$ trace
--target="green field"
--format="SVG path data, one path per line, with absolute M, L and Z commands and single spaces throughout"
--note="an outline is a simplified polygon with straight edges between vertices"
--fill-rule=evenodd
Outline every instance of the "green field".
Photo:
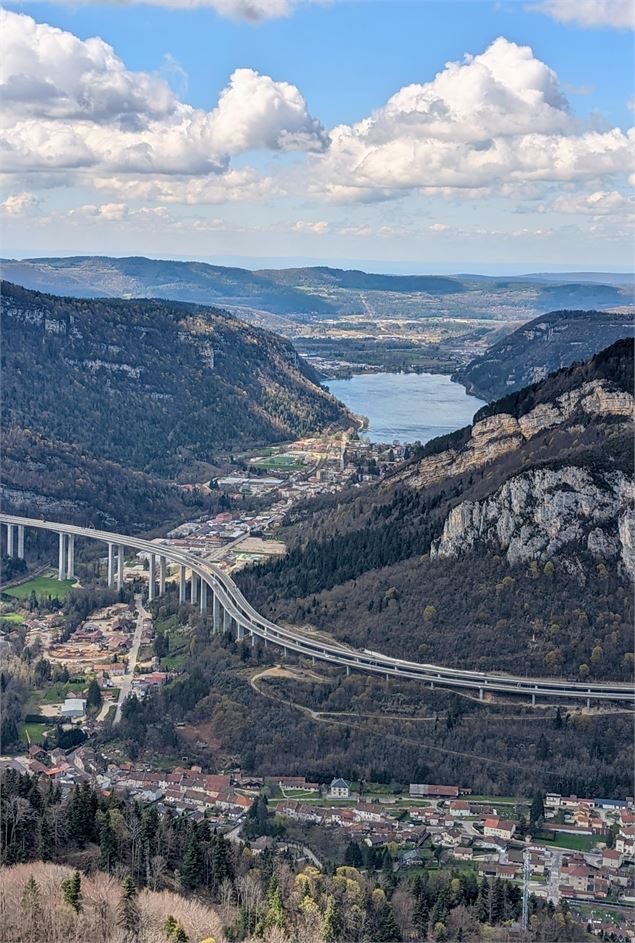
M 44 724 L 30 723 L 26 724 L 22 723 L 18 727 L 20 738 L 30 744 L 42 744 L 45 734 L 54 732 L 54 729 Z
M 41 699 L 42 703 L 53 704 L 63 701 L 65 698 L 73 695 L 80 696 L 86 686 L 85 679 L 66 682 L 55 682 L 46 688 Z
M 74 584 L 75 580 L 70 580 L 60 581 L 47 577 L 40 576 L 14 587 L 11 587 L 5 590 L 6 594 L 14 598 L 21 599 L 28 599 L 33 591 L 38 598 L 56 597 L 61 600 L 66 596 Z
M 0 621 L 3 621 L 11 623 L 20 624 L 24 622 L 24 616 L 18 613 L 12 612 L 0 614 Z
M 561 832 L 556 832 L 547 837 L 543 835 L 539 836 L 537 840 L 548 845 L 553 845 L 573 850 L 584 851 L 588 851 L 597 844 L 598 838 L 593 836 L 569 834 Z
M 288 455 L 281 454 L 279 455 L 272 455 L 263 459 L 257 459 L 251 463 L 259 468 L 272 469 L 295 470 L 300 469 L 304 467 L 304 463 L 296 458 Z

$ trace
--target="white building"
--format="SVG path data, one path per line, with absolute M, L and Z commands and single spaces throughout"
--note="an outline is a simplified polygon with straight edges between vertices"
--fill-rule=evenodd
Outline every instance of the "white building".
M 334 778 L 330 785 L 329 794 L 330 798 L 341 798 L 348 799 L 350 796 L 350 784 L 341 778 Z
M 86 700 L 82 698 L 66 698 L 61 709 L 62 716 L 72 720 L 84 717 L 86 708 Z

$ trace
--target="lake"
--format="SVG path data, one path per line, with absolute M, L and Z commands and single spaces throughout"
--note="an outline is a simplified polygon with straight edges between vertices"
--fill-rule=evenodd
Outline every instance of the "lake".
M 485 403 L 476 397 L 467 395 L 463 386 L 451 380 L 449 376 L 425 373 L 417 374 L 377 373 L 356 375 L 351 378 L 329 380 L 324 385 L 354 413 L 368 418 L 367 434 L 372 441 L 393 443 L 394 439 L 401 443 L 418 441 L 424 443 L 437 436 L 446 434 L 471 423 L 473 416 Z

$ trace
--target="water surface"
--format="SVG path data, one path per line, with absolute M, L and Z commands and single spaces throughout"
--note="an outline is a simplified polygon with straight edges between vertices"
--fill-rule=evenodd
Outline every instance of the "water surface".
M 464 387 L 443 375 L 424 373 L 418 374 L 379 373 L 356 375 L 349 379 L 337 379 L 326 381 L 325 386 L 355 413 L 367 417 L 369 422 L 366 432 L 372 441 L 391 443 L 396 440 L 401 443 L 419 441 L 424 443 L 437 436 L 446 434 L 471 423 L 474 413 L 484 405 L 484 401 L 466 394 Z

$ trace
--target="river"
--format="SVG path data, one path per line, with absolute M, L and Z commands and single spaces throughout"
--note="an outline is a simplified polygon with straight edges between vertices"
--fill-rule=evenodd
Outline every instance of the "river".
M 467 394 L 463 386 L 451 380 L 449 376 L 425 373 L 378 373 L 357 375 L 347 379 L 333 379 L 323 384 L 355 414 L 367 417 L 368 425 L 366 433 L 372 441 L 391 443 L 396 440 L 401 443 L 418 441 L 424 443 L 437 436 L 446 434 L 471 423 L 473 416 L 485 403 L 479 399 Z

